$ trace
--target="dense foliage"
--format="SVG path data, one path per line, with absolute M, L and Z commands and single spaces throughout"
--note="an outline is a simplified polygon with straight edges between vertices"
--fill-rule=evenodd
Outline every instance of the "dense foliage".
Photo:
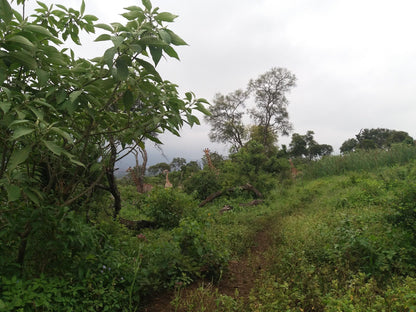
M 307 131 L 306 135 L 301 135 L 297 133 L 292 134 L 292 139 L 289 146 L 289 152 L 292 157 L 304 157 L 310 160 L 312 160 L 323 156 L 327 156 L 331 154 L 333 150 L 332 146 L 325 144 L 319 144 L 315 141 L 313 136 L 315 132 L 311 131 Z
M 179 293 L 171 303 L 177 311 L 199 310 L 226 311 L 412 311 L 416 304 L 416 278 L 415 217 L 416 149 L 412 147 L 412 155 L 404 160 L 394 155 L 409 155 L 409 146 L 401 145 L 390 151 L 378 151 L 386 155 L 371 168 L 362 170 L 374 155 L 364 151 L 343 156 L 351 165 L 340 174 L 328 161 L 330 157 L 320 161 L 327 177 L 316 178 L 309 175 L 293 185 L 275 189 L 267 208 L 256 208 L 266 216 L 268 232 L 272 240 L 270 247 L 263 255 L 264 261 L 249 295 L 241 298 L 238 293 L 226 296 L 210 285 L 202 286 L 186 295 Z M 249 259 L 254 270 L 258 270 L 257 256 Z M 263 223 L 262 218 L 251 216 L 252 224 Z M 249 216 L 247 210 L 239 214 Z
M 145 163 L 132 169 L 153 189 L 146 193 L 136 185 L 132 174 L 116 181 L 114 174 L 116 161 L 128 154 L 139 151 L 146 160 L 144 140 L 159 142 L 157 134 L 166 130 L 176 134 L 184 123 L 199 124 L 194 111 L 208 112 L 203 105 L 206 101 L 188 93 L 181 99 L 176 85 L 161 78 L 155 67 L 163 56 L 179 58 L 173 47 L 186 43 L 165 25 L 177 17 L 153 7 L 149 0 L 142 0 L 143 8 L 131 5 L 124 14 L 127 23 L 97 24 L 95 16 L 85 14 L 85 3 L 78 11 L 61 5 L 49 7 L 40 2 L 35 14 L 27 17 L 12 8 L 8 0 L 0 0 L 0 246 L 0 311 L 136 311 L 142 309 L 155 294 L 168 290 L 177 291 L 172 303 L 176 311 L 202 310 L 219 311 L 399 311 L 413 309 L 416 304 L 416 250 L 415 246 L 416 216 L 416 149 L 407 133 L 383 129 L 364 130 L 346 145 L 352 147 L 343 156 L 329 156 L 332 147 L 315 142 L 312 130 L 303 135 L 294 134 L 288 150 L 276 146 L 278 135 L 289 131 L 286 94 L 295 84 L 295 76 L 285 69 L 275 68 L 249 83 L 249 91 L 254 93 L 257 106 L 251 113 L 257 125 L 247 128 L 241 124 L 241 110 L 248 93 L 243 91 L 216 97 L 212 112 L 219 131 L 211 135 L 216 140 L 233 142 L 234 148 L 226 159 L 214 151 L 208 152 L 200 163 L 179 158 L 150 167 L 151 176 L 144 177 Z M 251 268 L 257 275 L 246 298 L 221 294 L 211 288 L 199 288 L 194 296 L 183 300 L 180 290 L 200 278 L 216 283 L 225 277 L 229 265 L 251 255 L 260 230 L 270 238 L 262 256 L 268 266 Z M 107 41 L 110 47 L 94 60 L 79 59 L 68 46 L 67 40 L 79 45 L 80 32 L 94 33 L 97 28 L 103 32 L 95 41 Z M 168 171 L 172 187 L 165 187 Z M 246 192 L 248 184 L 258 192 Z M 289 157 L 294 158 L 290 168 Z
M 383 149 L 390 148 L 392 144 L 403 143 L 413 145 L 415 140 L 406 132 L 387 129 L 381 128 L 375 129 L 363 129 L 357 134 L 355 138 L 346 139 L 340 148 L 340 153 L 346 153 L 360 149 L 366 149 L 364 150 L 375 149 Z

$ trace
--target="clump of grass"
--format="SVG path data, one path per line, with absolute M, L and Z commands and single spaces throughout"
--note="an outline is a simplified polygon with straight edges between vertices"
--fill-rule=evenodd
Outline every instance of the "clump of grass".
M 218 288 L 215 288 L 212 283 L 204 284 L 195 289 L 188 289 L 186 291 L 179 287 L 175 291 L 175 296 L 170 305 L 173 307 L 175 312 L 196 311 L 218 312 L 223 311 L 243 311 L 244 304 L 242 300 L 240 300 L 236 294 L 237 299 L 219 293 Z

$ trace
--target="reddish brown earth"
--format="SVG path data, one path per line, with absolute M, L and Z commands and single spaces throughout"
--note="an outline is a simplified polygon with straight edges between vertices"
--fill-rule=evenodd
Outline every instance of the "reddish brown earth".
M 253 286 L 260 276 L 262 271 L 268 266 L 267 260 L 263 254 L 270 247 L 272 240 L 268 226 L 256 234 L 253 245 L 246 256 L 236 261 L 234 260 L 229 262 L 228 270 L 219 283 L 215 287 L 219 294 L 223 294 L 235 298 L 237 293 L 239 299 L 247 300 Z M 164 294 L 157 295 L 143 310 L 147 312 L 172 312 L 176 310 L 171 304 L 176 294 L 172 291 Z M 186 300 L 186 296 L 192 296 L 201 285 L 206 285 L 203 287 L 212 287 L 211 283 L 204 281 L 199 281 L 188 286 L 181 291 L 181 299 Z

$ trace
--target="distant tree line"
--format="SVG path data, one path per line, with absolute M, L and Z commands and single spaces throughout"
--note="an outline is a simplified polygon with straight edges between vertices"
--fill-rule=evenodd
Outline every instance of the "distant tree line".
M 380 149 L 386 149 L 390 148 L 392 144 L 401 143 L 407 144 L 414 145 L 414 139 L 406 132 L 393 130 L 382 128 L 371 129 L 363 129 L 353 138 L 348 139 L 344 142 L 340 148 L 340 152 L 344 154 L 355 151 L 359 149 L 366 149 L 366 150 L 379 148 Z

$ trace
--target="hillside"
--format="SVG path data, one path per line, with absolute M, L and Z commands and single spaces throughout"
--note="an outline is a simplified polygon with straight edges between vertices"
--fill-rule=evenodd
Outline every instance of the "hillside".
M 216 284 L 206 280 L 191 287 L 178 287 L 174 293 L 157 299 L 146 311 L 349 311 L 411 311 L 416 307 L 415 250 L 414 238 L 416 191 L 416 161 L 407 164 L 376 168 L 370 171 L 350 171 L 344 174 L 308 180 L 300 179 L 290 186 L 276 189 L 266 206 L 239 212 L 230 212 L 226 219 L 231 223 L 233 219 L 237 223 L 225 231 L 218 224 L 215 231 L 221 236 L 236 240 L 231 233 L 239 220 L 251 218 L 251 228 L 256 230 L 245 254 L 231 261 L 227 271 Z
M 114 220 L 111 215 L 111 197 L 103 196 L 101 201 L 91 202 L 86 212 L 90 222 L 85 222 L 85 215 L 65 208 L 46 207 L 38 211 L 40 223 L 33 223 L 34 229 L 26 247 L 26 261 L 22 271 L 18 271 L 15 262 L 19 240 L 15 238 L 2 245 L 0 310 L 56 311 L 410 311 L 416 306 L 416 250 L 415 246 L 416 202 L 416 149 L 412 146 L 398 145 L 388 150 L 361 151 L 342 156 L 330 156 L 318 161 L 300 163 L 296 179 L 287 177 L 287 171 L 273 184 L 271 175 L 260 174 L 259 179 L 267 178 L 267 185 L 274 185 L 265 195 L 264 203 L 254 206 L 245 204 L 252 201 L 253 195 L 242 188 L 235 188 L 203 206 L 197 195 L 223 181 L 221 176 L 233 177 L 224 165 L 219 175 L 204 169 L 192 175 L 190 181 L 195 190 L 192 196 L 179 189 L 155 187 L 149 194 L 138 194 L 136 188 L 125 181 L 119 185 L 123 204 L 119 219 Z M 3 241 L 15 235 L 9 226 L 2 229 Z M 219 213 L 226 204 L 233 209 Z M 144 228 L 156 224 L 158 228 Z

